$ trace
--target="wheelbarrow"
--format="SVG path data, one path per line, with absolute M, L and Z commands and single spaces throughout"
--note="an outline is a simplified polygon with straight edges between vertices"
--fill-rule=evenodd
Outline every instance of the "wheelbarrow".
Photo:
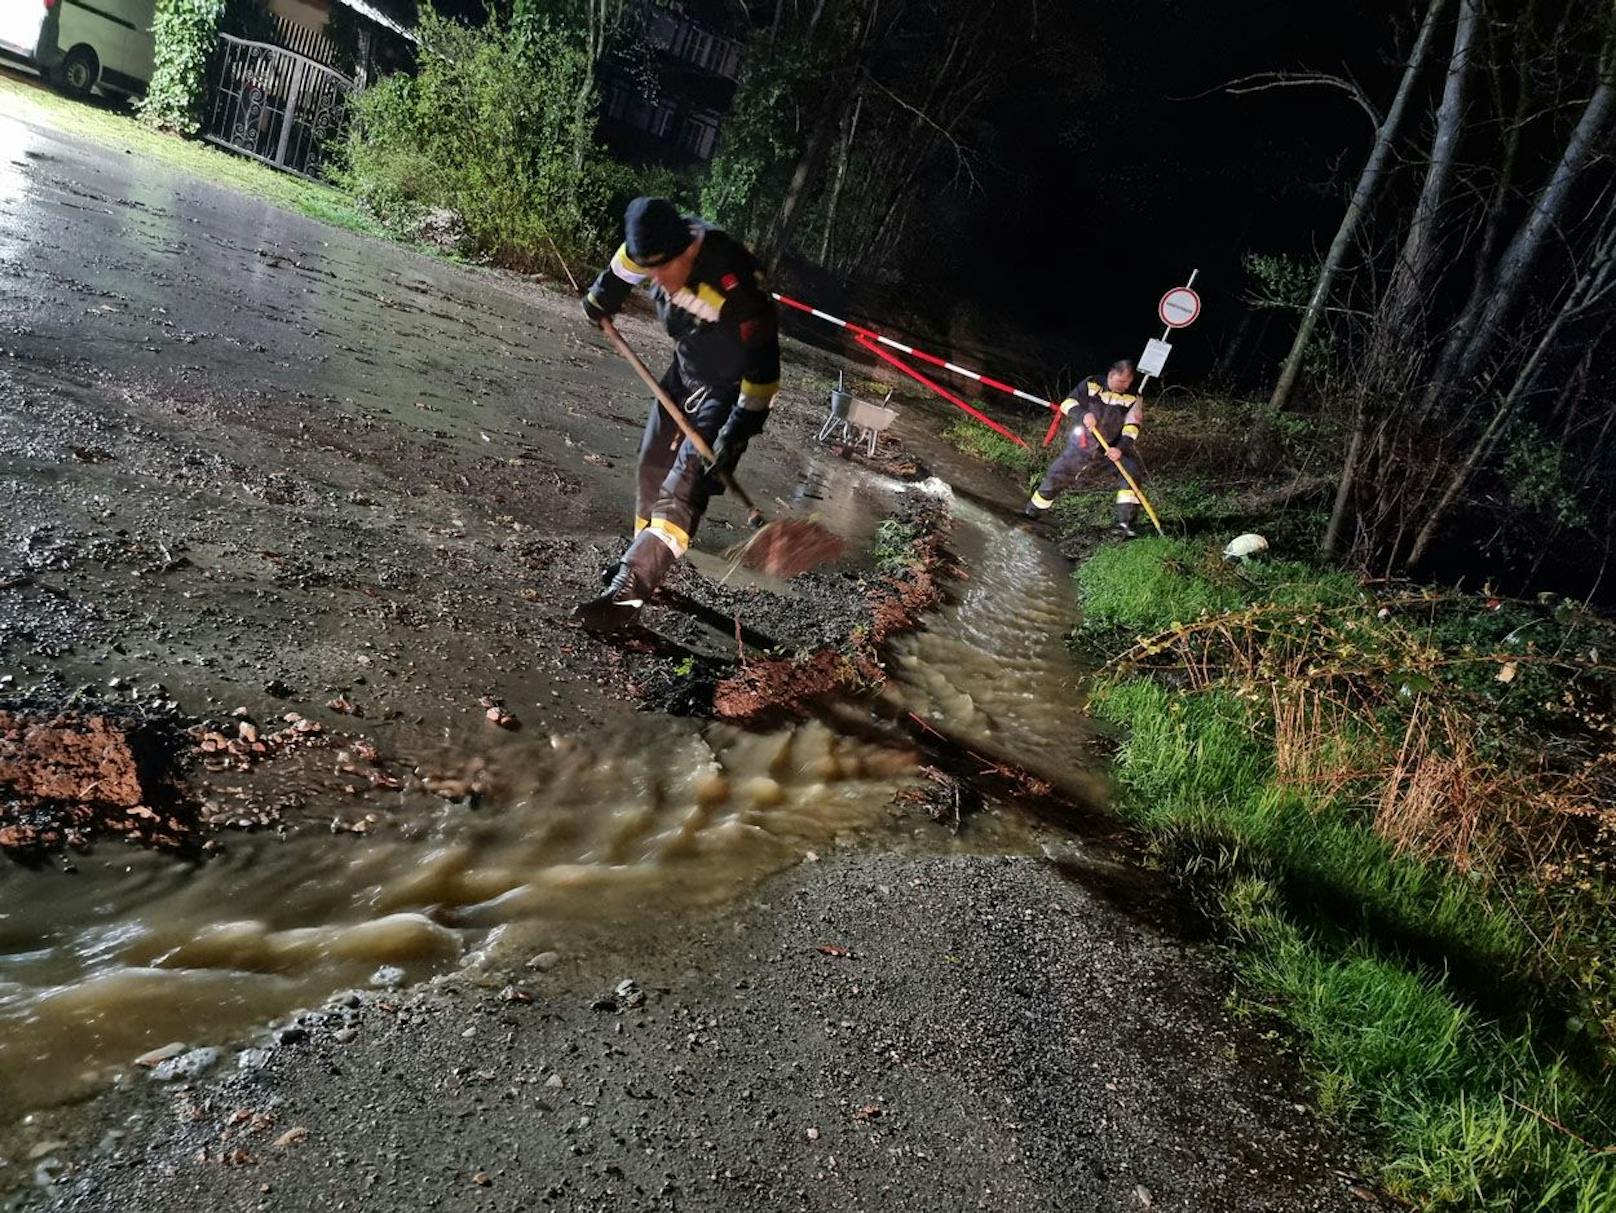
M 829 412 L 818 434 L 818 441 L 825 442 L 833 433 L 840 432 L 841 440 L 848 443 L 857 442 L 865 445 L 870 458 L 874 458 L 879 437 L 896 419 L 897 411 L 882 404 L 874 404 L 859 400 L 844 389 L 842 377 L 839 373 L 837 388 L 831 390 Z M 891 401 L 890 391 L 885 400 Z

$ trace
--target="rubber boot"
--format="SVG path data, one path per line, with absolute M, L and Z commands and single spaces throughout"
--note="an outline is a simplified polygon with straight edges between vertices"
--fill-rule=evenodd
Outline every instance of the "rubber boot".
M 1118 536 L 1125 539 L 1134 537 L 1138 534 L 1133 525 L 1140 507 L 1135 503 L 1116 503 L 1116 521 L 1113 529 Z
M 672 567 L 675 558 L 671 550 L 651 532 L 643 530 L 631 546 L 602 595 L 577 607 L 573 614 L 586 629 L 596 633 L 607 634 L 623 630 L 635 624 L 641 609 Z

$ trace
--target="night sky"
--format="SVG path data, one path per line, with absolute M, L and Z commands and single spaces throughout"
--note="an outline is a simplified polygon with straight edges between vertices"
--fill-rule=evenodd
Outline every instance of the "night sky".
M 1044 38 L 1061 44 L 1076 86 L 1041 61 L 989 110 L 993 184 L 975 200 L 968 229 L 976 235 L 956 252 L 995 305 L 1037 330 L 1069 326 L 1099 356 L 1136 355 L 1146 336 L 1160 334 L 1154 311 L 1161 292 L 1198 267 L 1205 310 L 1199 323 L 1176 336 L 1173 369 L 1181 376 L 1204 371 L 1237 312 L 1244 251 L 1311 253 L 1329 243 L 1374 134 L 1367 116 L 1342 93 L 1320 88 L 1292 88 L 1240 97 L 1215 94 L 1183 101 L 1232 78 L 1267 69 L 1350 71 L 1384 108 L 1400 70 L 1387 53 L 1408 39 L 1386 14 L 1393 6 L 1362 1 L 1329 5 L 1328 17 L 1292 0 L 1243 0 L 1238 4 L 1182 0 L 1102 0 L 1061 5 Z

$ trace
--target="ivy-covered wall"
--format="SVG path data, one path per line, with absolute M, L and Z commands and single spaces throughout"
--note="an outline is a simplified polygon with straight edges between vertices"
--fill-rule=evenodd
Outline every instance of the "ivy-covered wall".
M 207 69 L 214 51 L 227 0 L 157 0 L 154 22 L 154 71 L 146 94 L 140 105 L 140 116 L 150 125 L 188 135 L 197 131 L 207 88 Z

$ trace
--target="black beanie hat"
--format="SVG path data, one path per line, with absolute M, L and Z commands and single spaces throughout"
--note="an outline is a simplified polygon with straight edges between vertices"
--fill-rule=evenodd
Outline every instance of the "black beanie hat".
M 689 223 L 669 201 L 662 197 L 641 197 L 635 199 L 628 205 L 625 215 L 625 234 L 628 257 L 638 265 L 649 268 L 662 265 L 675 258 L 689 246 L 693 239 Z

